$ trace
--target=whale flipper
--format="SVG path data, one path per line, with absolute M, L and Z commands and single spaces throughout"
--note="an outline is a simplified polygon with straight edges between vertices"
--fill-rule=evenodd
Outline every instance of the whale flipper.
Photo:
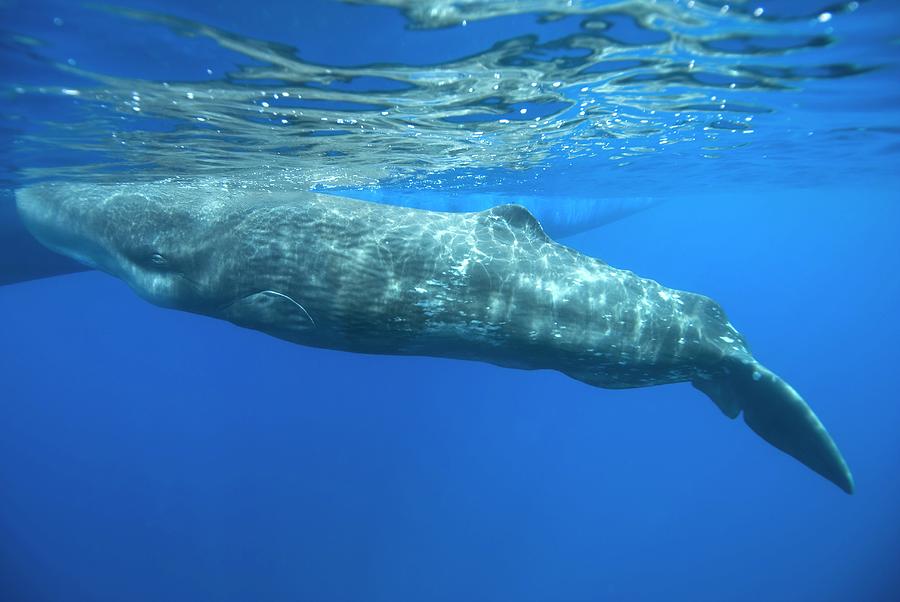
M 745 423 L 755 432 L 772 445 L 792 456 L 848 493 L 853 493 L 854 487 L 853 477 L 843 457 L 823 425 L 801 396 L 785 381 L 756 361 L 730 358 L 722 374 L 708 378 L 698 378 L 693 381 L 694 386 L 709 396 L 727 416 L 735 419 L 742 409 Z
M 301 304 L 291 297 L 283 293 L 272 290 L 262 290 L 238 299 L 223 309 L 222 317 L 237 325 L 247 328 L 259 330 L 283 338 L 289 338 L 292 334 L 296 335 L 317 328 L 316 322 L 306 309 Z M 272 324 L 277 324 L 279 328 L 273 329 Z

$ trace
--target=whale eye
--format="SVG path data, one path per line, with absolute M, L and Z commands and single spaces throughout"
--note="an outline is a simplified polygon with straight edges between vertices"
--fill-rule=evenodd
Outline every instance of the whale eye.
M 150 261 L 155 264 L 160 266 L 164 265 L 168 262 L 165 257 L 159 253 L 154 252 L 150 257 Z

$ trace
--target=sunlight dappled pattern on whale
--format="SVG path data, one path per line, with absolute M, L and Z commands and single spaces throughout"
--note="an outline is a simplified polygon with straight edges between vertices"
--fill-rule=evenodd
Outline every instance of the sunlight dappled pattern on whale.
M 18 190 L 16 203 L 29 230 L 48 247 L 122 279 L 144 298 L 159 305 L 220 318 L 300 344 L 365 353 L 436 356 L 482 361 L 513 368 L 556 370 L 596 387 L 627 388 L 688 381 L 705 393 L 732 419 L 742 413 L 747 424 L 759 435 L 850 493 L 853 479 L 837 447 L 809 406 L 789 385 L 755 360 L 717 303 L 705 296 L 668 288 L 554 242 L 528 210 L 519 205 L 504 205 L 474 213 L 448 213 L 392 206 L 315 193 L 273 193 L 224 188 L 186 188 L 164 183 L 136 183 L 116 185 L 45 185 Z
M 584 232 L 657 205 L 662 200 L 648 197 L 620 198 L 577 198 L 553 196 L 529 196 L 498 193 L 478 193 L 466 194 L 433 190 L 416 191 L 379 188 L 324 190 L 330 193 L 393 205 L 447 212 L 466 212 L 481 211 L 496 205 L 514 203 L 524 205 L 538 218 L 545 230 L 553 237 L 563 237 Z M 5 258 L 0 264 L 0 286 L 41 278 L 66 274 L 83 270 L 84 266 L 49 251 L 35 243 L 16 214 L 10 198 L 8 203 L 0 199 L 0 257 Z M 191 186 L 195 183 L 203 187 L 239 185 L 238 181 L 204 179 L 177 180 L 171 184 Z

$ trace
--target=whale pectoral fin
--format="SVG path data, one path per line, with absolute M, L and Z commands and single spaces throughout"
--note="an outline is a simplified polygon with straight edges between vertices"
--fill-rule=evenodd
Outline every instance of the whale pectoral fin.
M 228 305 L 222 312 L 222 317 L 240 326 L 261 331 L 284 338 L 292 338 L 291 335 L 299 335 L 316 328 L 315 321 L 306 309 L 298 302 L 289 296 L 274 290 L 264 290 L 243 297 Z
M 708 395 L 728 417 L 735 418 L 742 409 L 745 422 L 751 429 L 775 447 L 792 456 L 848 493 L 853 493 L 854 485 L 852 474 L 836 445 L 820 421 L 804 400 L 789 384 L 757 362 L 734 361 L 727 366 L 727 372 L 707 379 L 697 379 L 693 381 L 694 386 Z

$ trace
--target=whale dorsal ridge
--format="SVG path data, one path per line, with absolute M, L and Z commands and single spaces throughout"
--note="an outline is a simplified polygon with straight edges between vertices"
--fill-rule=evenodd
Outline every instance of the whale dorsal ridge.
M 523 231 L 535 238 L 550 241 L 539 221 L 528 209 L 521 205 L 515 204 L 504 204 L 486 210 L 479 213 L 479 217 L 490 223 L 499 220 L 506 224 L 509 229 Z

